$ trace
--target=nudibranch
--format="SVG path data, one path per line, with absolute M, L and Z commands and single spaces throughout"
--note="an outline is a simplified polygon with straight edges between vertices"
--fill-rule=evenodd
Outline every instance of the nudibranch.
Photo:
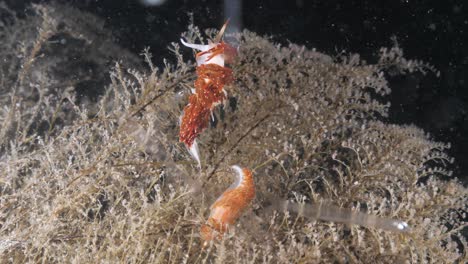
M 179 138 L 185 145 L 193 157 L 201 168 L 200 158 L 196 139 L 201 132 L 208 126 L 210 117 L 215 106 L 223 102 L 226 98 L 226 92 L 223 87 L 232 82 L 232 69 L 225 67 L 225 63 L 230 63 L 235 57 L 237 53 L 236 49 L 221 40 L 228 22 L 226 22 L 221 29 L 213 42 L 205 45 L 187 43 L 181 38 L 182 44 L 193 49 L 200 51 L 196 54 L 197 70 L 196 68 L 197 78 L 194 85 L 193 93 L 189 98 L 189 103 L 184 109 L 181 119 Z
M 221 238 L 224 233 L 228 230 L 229 226 L 234 225 L 236 220 L 240 217 L 242 213 L 249 205 L 255 196 L 255 188 L 252 173 L 248 168 L 241 168 L 238 166 L 232 166 L 232 168 L 236 173 L 236 180 L 214 203 L 211 207 L 211 210 L 209 218 L 206 224 L 202 225 L 200 232 L 205 246 L 212 240 Z

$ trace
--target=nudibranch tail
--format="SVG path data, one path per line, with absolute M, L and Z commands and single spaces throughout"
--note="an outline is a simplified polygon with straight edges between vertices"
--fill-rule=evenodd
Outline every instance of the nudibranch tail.
M 236 180 L 215 202 L 211 207 L 211 211 L 210 216 L 206 224 L 202 226 L 200 231 L 202 239 L 205 241 L 205 245 L 212 240 L 221 238 L 224 233 L 228 230 L 229 226 L 232 226 L 242 213 L 249 205 L 255 196 L 255 188 L 252 173 L 249 169 L 236 166 L 232 166 L 232 168 L 236 173 Z
M 197 142 L 195 139 L 189 148 L 189 152 L 193 158 L 197 161 L 198 167 L 201 168 L 201 164 L 199 151 Z

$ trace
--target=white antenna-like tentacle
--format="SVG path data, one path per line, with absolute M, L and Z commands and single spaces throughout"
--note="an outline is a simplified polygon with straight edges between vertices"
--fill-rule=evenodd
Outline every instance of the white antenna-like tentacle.
M 194 49 L 198 50 L 202 52 L 209 50 L 211 48 L 210 45 L 205 45 L 189 43 L 185 42 L 184 39 L 180 38 L 181 42 L 183 45 L 188 47 Z

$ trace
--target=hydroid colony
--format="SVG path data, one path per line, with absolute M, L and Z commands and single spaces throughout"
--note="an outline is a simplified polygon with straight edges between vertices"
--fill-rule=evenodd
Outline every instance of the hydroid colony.
M 183 142 L 201 169 L 200 155 L 196 138 L 208 125 L 210 116 L 213 116 L 214 107 L 226 101 L 227 93 L 223 86 L 232 82 L 232 69 L 225 67 L 225 63 L 232 63 L 237 54 L 236 49 L 221 40 L 228 22 L 226 22 L 216 36 L 215 40 L 206 45 L 196 44 L 190 44 L 181 39 L 182 45 L 201 51 L 196 54 L 197 68 L 197 79 L 188 103 L 181 117 L 180 132 L 180 141 Z M 251 171 L 247 168 L 241 168 L 237 165 L 233 166 L 236 173 L 236 180 L 216 201 L 211 207 L 210 217 L 207 224 L 202 226 L 201 231 L 202 237 L 205 241 L 204 246 L 216 238 L 220 239 L 225 232 L 229 230 L 254 198 L 255 194 L 255 185 Z M 407 232 L 409 228 L 407 222 L 391 219 L 386 219 L 338 208 L 334 206 L 322 205 L 299 205 L 278 199 L 274 203 L 278 205 L 276 209 L 298 213 L 300 217 L 309 217 L 313 219 L 318 219 L 359 225 L 399 232 Z
M 384 75 L 388 68 L 394 74 L 432 70 L 422 63 L 405 59 L 398 47 L 380 50 L 380 59 L 373 64 L 364 63 L 357 55 L 329 56 L 297 45 L 281 46 L 248 30 L 230 38 L 239 45 L 238 57 L 232 65 L 234 82 L 224 88 L 228 91 L 227 106 L 214 109 L 215 122 L 198 137 L 202 169 L 198 167 L 179 139 L 179 116 L 188 101 L 179 94 L 189 94 L 196 76 L 191 56 L 183 59 L 178 44 L 173 44 L 174 62 L 158 70 L 151 62 L 164 59 L 144 56 L 149 66 L 144 68 L 127 67 L 126 61 L 134 61 L 130 54 L 112 69 L 109 80 L 102 83 L 103 93 L 94 101 L 79 102 L 80 89 L 71 76 L 62 74 L 58 69 L 71 66 L 63 57 L 51 56 L 50 49 L 58 49 L 56 39 L 64 38 L 68 40 L 60 50 L 70 49 L 75 40 L 94 52 L 94 61 L 100 66 L 102 53 L 119 48 L 110 41 L 105 42 L 106 48 L 94 46 L 102 36 L 99 20 L 90 15 L 64 6 L 35 6 L 39 14 L 2 25 L 2 52 L 7 63 L 2 64 L 0 178 L 0 246 L 2 262 L 137 262 L 170 263 L 217 262 L 230 263 L 250 261 L 260 263 L 315 262 L 444 263 L 463 262 L 466 258 L 466 241 L 461 234 L 466 228 L 466 189 L 454 179 L 444 180 L 439 176 L 451 176 L 446 166 L 453 161 L 445 153 L 448 144 L 434 142 L 417 127 L 392 125 L 382 121 L 389 109 L 384 97 L 391 91 Z M 199 231 L 210 213 L 209 207 L 229 185 L 233 174 L 229 167 L 239 163 L 253 171 L 257 192 L 251 206 L 227 235 L 203 249 Z M 310 219 L 299 214 L 300 206 L 328 204 L 386 218 L 407 220 L 412 229 L 409 233 L 395 233 L 377 229 Z M 192 26 L 183 36 L 189 43 L 207 43 L 198 29 Z M 298 206 L 288 206 L 292 211 L 276 212 L 268 209 L 286 200 Z M 213 38 L 218 31 L 210 30 L 204 33 Z

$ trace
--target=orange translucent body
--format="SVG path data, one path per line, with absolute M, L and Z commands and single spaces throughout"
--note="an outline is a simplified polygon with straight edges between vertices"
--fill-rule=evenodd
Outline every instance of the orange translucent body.
M 214 239 L 219 239 L 228 230 L 229 226 L 233 225 L 237 219 L 241 216 L 242 212 L 249 206 L 255 195 L 255 187 L 251 171 L 245 168 L 241 170 L 244 174 L 242 180 L 237 187 L 225 191 L 212 206 L 210 216 L 206 224 L 201 226 L 201 236 L 204 241 L 208 242 Z
M 213 48 L 207 51 L 196 54 L 200 56 L 208 53 L 212 54 L 207 58 L 207 63 L 197 67 L 197 73 L 198 77 L 195 83 L 195 93 L 189 97 L 189 103 L 184 109 L 184 114 L 182 118 L 179 136 L 180 141 L 186 144 L 189 148 L 196 138 L 208 125 L 211 112 L 216 105 L 223 102 L 226 98 L 223 88 L 227 84 L 232 83 L 232 69 L 208 62 L 216 55 L 224 54 L 225 61 L 231 61 L 236 52 L 234 48 L 223 42 L 221 42 Z

